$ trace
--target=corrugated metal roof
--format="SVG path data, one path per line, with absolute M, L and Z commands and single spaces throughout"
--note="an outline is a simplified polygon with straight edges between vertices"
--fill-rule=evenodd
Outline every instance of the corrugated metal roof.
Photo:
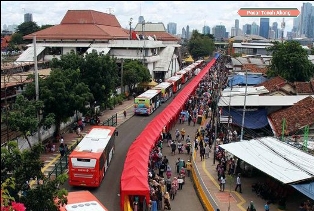
M 303 99 L 309 96 L 309 95 L 288 96 L 265 96 L 253 95 L 249 95 L 247 96 L 246 97 L 246 106 L 257 106 L 255 107 L 262 106 L 260 107 L 267 106 L 291 106 Z M 231 96 L 231 98 L 229 94 L 229 96 L 224 96 L 219 99 L 218 106 L 223 106 L 221 107 L 228 106 L 244 106 L 245 96 Z M 314 94 L 310 96 L 314 97 Z
M 166 29 L 163 23 L 144 23 L 146 24 L 137 23 L 137 24 L 134 30 L 139 32 L 142 31 L 159 32 L 157 31 L 161 32 L 165 32 L 166 30 Z
M 285 184 L 293 183 L 304 180 L 313 179 L 314 171 L 313 165 L 314 161 L 314 156 L 308 154 L 298 149 L 275 138 L 271 137 L 265 137 L 260 139 L 253 139 L 249 141 L 243 141 L 232 143 L 220 145 L 219 146 L 249 164 L 262 171 Z

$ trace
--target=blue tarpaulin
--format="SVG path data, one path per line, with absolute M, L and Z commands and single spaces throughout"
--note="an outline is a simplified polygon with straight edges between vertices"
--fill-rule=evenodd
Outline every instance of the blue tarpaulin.
M 255 129 L 263 128 L 269 124 L 268 122 L 267 115 L 267 110 L 263 108 L 264 109 L 250 110 L 246 110 L 245 113 L 244 124 L 244 128 Z M 238 109 L 230 108 L 230 115 L 229 114 L 229 109 L 227 108 L 223 108 L 222 112 L 222 116 L 228 116 L 232 116 L 232 123 L 237 125 L 242 126 L 243 109 Z
M 290 185 L 292 186 L 300 192 L 302 193 L 311 199 L 314 200 L 314 182 L 307 182 L 309 183 L 297 184 Z
M 260 75 L 248 74 L 246 80 L 246 76 L 244 75 L 236 75 L 229 79 L 228 84 L 229 88 L 230 87 L 237 85 L 245 85 L 247 79 L 247 85 L 256 85 L 265 82 L 267 79 L 264 77 Z

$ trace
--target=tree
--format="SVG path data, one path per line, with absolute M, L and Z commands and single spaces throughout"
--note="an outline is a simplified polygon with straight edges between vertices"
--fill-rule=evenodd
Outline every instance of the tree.
M 80 68 L 81 72 L 81 77 L 83 82 L 88 85 L 89 88 L 94 97 L 94 100 L 98 103 L 107 105 L 112 93 L 114 93 L 116 88 L 118 84 L 118 72 L 119 74 L 117 63 L 116 65 L 116 60 L 109 55 L 105 55 L 102 53 L 98 54 L 96 50 L 91 51 L 93 52 L 85 55 L 85 59 L 83 64 Z
M 124 62 L 123 71 L 123 83 L 128 86 L 130 92 L 132 93 L 134 89 L 136 84 L 143 82 L 148 82 L 151 78 L 151 76 L 149 70 L 138 60 L 127 60 Z
M 14 104 L 13 105 L 13 109 L 8 112 L 8 127 L 13 131 L 18 131 L 22 133 L 24 138 L 26 139 L 31 149 L 32 146 L 29 140 L 28 136 L 32 135 L 41 125 L 45 125 L 48 129 L 51 126 L 54 118 L 55 117 L 51 114 L 47 115 L 47 118 L 41 120 L 40 122 L 37 116 L 39 110 L 43 108 L 43 102 L 41 101 L 35 101 L 29 100 L 22 95 L 18 95 Z
M 76 111 L 86 112 L 86 105 L 93 97 L 87 85 L 81 82 L 79 70 L 74 70 L 70 69 L 66 70 L 56 69 L 52 69 L 50 75 L 43 80 L 41 85 L 39 89 L 40 93 L 40 99 L 44 102 L 43 115 L 45 118 L 51 113 L 55 114 L 55 119 L 54 123 L 56 127 L 55 135 L 60 135 L 60 126 L 62 122 L 66 122 L 70 116 L 74 115 Z M 34 91 L 33 87 L 32 89 L 33 93 Z
M 60 184 L 64 184 L 67 180 L 67 175 L 63 174 L 52 180 L 45 178 L 41 170 L 43 163 L 40 159 L 40 155 L 44 149 L 41 144 L 37 144 L 30 150 L 20 151 L 16 142 L 14 141 L 9 142 L 7 147 L 1 147 L 1 184 L 7 183 L 6 186 L 1 185 L 1 189 L 5 191 L 5 199 L 17 202 L 22 202 L 28 210 L 38 210 L 57 211 L 58 209 L 54 199 L 57 199 L 57 203 L 62 204 L 67 203 L 66 197 L 68 192 L 64 189 L 59 189 Z M 41 179 L 37 186 L 30 188 L 29 183 L 30 178 L 36 178 Z
M 200 57 L 204 57 L 210 55 L 211 55 L 215 48 L 214 47 L 214 41 L 209 36 L 198 33 L 198 31 L 194 30 L 193 30 L 191 38 L 188 43 L 188 50 L 193 59 L 196 60 Z
M 302 82 L 309 81 L 314 75 L 314 65 L 309 61 L 307 51 L 296 41 L 288 41 L 283 43 L 276 41 L 271 47 L 267 48 L 267 51 L 272 53 L 272 57 L 271 64 L 268 68 L 267 75 L 269 77 L 280 76 L 291 82 L 297 81 Z
M 35 23 L 37 22 L 28 21 L 30 22 L 24 22 L 21 24 L 17 26 L 16 34 L 17 33 L 23 34 L 21 35 L 23 36 L 36 32 L 40 30 L 40 27 Z
M 45 30 L 43 29 L 49 28 L 55 25 L 48 24 L 44 24 L 46 25 L 42 25 L 39 30 Z

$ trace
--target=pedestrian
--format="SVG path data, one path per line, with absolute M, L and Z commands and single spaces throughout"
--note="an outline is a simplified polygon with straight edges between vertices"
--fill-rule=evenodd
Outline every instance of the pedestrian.
M 201 160 L 202 162 L 205 158 L 205 148 L 203 147 L 200 148 L 200 154 Z
M 62 135 L 60 139 L 60 144 L 63 143 L 64 143 L 64 139 Z
M 190 160 L 188 160 L 186 164 L 187 176 L 190 177 L 191 172 L 192 168 L 192 164 Z
M 247 211 L 256 211 L 256 209 L 254 205 L 253 201 L 251 201 L 247 209 Z
M 179 175 L 177 181 L 178 179 L 178 190 L 182 190 L 184 181 L 183 178 L 183 177 L 181 174 Z
M 224 173 L 220 178 L 220 191 L 224 192 L 225 188 L 226 179 Z
M 188 142 L 185 147 L 186 150 L 188 155 L 190 155 L 191 145 L 191 144 L 192 143 Z
M 173 139 L 170 146 L 171 146 L 171 154 L 174 155 L 175 155 L 176 147 L 177 147 L 175 142 Z
M 241 174 L 239 173 L 236 179 L 236 184 L 235 191 L 237 191 L 238 187 L 241 194 L 242 193 L 241 180 Z
M 61 143 L 59 147 L 59 151 L 62 158 L 63 157 L 65 153 L 65 148 L 64 143 Z
M 170 199 L 170 195 L 168 191 L 166 193 L 165 191 L 164 200 L 164 210 L 171 210 Z
M 268 200 L 264 206 L 265 211 L 269 211 L 270 210 L 269 206 L 270 202 Z
M 127 114 L 126 110 L 125 109 L 123 112 L 125 119 Z

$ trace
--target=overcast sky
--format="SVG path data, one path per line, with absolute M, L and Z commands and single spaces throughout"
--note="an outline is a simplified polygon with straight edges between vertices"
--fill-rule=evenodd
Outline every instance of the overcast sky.
M 129 20 L 133 17 L 133 22 L 132 27 L 135 27 L 140 15 L 144 16 L 145 21 L 156 22 L 163 22 L 166 28 L 169 22 L 173 22 L 177 23 L 177 33 L 181 34 L 182 28 L 189 25 L 190 31 L 196 29 L 202 32 L 203 25 L 208 25 L 211 29 L 216 25 L 225 25 L 228 32 L 232 32 L 230 28 L 234 26 L 235 19 L 239 19 L 241 29 L 244 24 L 250 24 L 254 21 L 260 26 L 259 18 L 240 17 L 236 12 L 241 8 L 297 8 L 301 11 L 302 2 L 298 1 L 207 1 L 131 1 L 1 1 L 1 29 L 4 24 L 9 25 L 15 24 L 18 25 L 24 21 L 24 13 L 32 13 L 34 21 L 40 26 L 46 24 L 59 24 L 68 10 L 93 10 L 101 12 L 114 14 L 122 27 L 129 28 Z M 293 17 L 285 17 L 286 27 L 284 32 L 291 31 L 293 24 Z M 270 25 L 276 21 L 280 27 L 283 18 L 270 18 Z M 314 1 L 307 1 L 314 5 Z

